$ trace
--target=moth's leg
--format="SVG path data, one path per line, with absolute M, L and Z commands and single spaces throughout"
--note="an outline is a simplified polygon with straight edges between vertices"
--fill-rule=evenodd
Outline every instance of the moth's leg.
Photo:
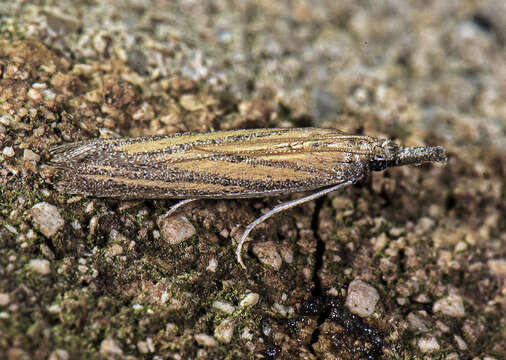
M 286 202 L 278 205 L 270 210 L 265 214 L 254 221 L 248 225 L 246 229 L 242 235 L 238 245 L 236 249 L 236 254 L 237 260 L 242 267 L 245 269 L 247 269 L 242 260 L 241 254 L 243 246 L 246 241 L 249 234 L 255 227 L 269 218 L 274 215 L 278 213 L 296 206 L 316 199 L 329 193 L 351 184 L 354 182 L 352 181 L 348 181 L 324 189 L 298 199 Z
M 182 206 L 194 201 L 198 199 L 185 199 L 178 202 L 172 206 L 170 208 L 167 214 L 168 215 L 172 215 L 176 210 Z

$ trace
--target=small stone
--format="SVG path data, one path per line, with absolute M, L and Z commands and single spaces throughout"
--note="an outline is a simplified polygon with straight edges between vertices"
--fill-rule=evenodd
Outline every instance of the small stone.
M 348 293 L 345 304 L 348 309 L 353 313 L 359 316 L 364 317 L 371 315 L 374 311 L 376 305 L 379 299 L 379 295 L 376 289 L 370 285 L 361 280 L 357 279 L 352 281 L 349 285 L 348 289 Z
M 26 161 L 32 161 L 37 162 L 40 160 L 40 156 L 31 150 L 29 149 L 25 149 L 23 155 L 23 159 Z
M 411 327 L 415 330 L 419 332 L 427 332 L 428 330 L 427 326 L 425 324 L 422 319 L 421 319 L 413 313 L 412 312 L 408 314 L 407 319 Z
M 386 246 L 389 240 L 386 234 L 384 232 L 374 239 L 374 250 L 375 252 L 379 252 L 383 250 Z
M 440 346 L 438 342 L 435 337 L 431 336 L 426 336 L 428 337 L 423 337 L 418 339 L 417 344 L 421 351 L 425 353 L 429 353 L 433 352 L 438 351 L 440 350 Z
M 7 293 L 0 293 L 0 306 L 6 306 L 9 302 L 10 301 L 9 294 Z
M 422 217 L 418 222 L 417 226 L 416 227 L 416 233 L 418 234 L 422 234 L 426 233 L 434 227 L 435 223 L 436 222 L 432 219 L 427 217 Z
M 114 257 L 123 253 L 123 249 L 121 245 L 117 244 L 113 244 L 109 246 L 106 251 L 106 255 L 109 257 Z
M 196 230 L 194 226 L 188 221 L 186 217 L 182 216 L 172 216 L 162 215 L 157 219 L 157 223 L 162 235 L 163 239 L 171 245 L 175 245 L 180 243 L 190 238 L 196 234 Z
M 257 304 L 259 300 L 259 294 L 255 293 L 249 293 L 240 301 L 239 305 L 240 307 L 253 306 Z
M 139 109 L 132 114 L 132 119 L 138 121 L 147 121 L 152 119 L 155 117 L 155 113 L 151 105 L 150 104 L 145 102 L 141 105 Z
M 62 349 L 55 349 L 49 356 L 48 360 L 66 360 L 70 359 L 70 355 L 69 354 L 66 350 Z
M 42 96 L 41 92 L 37 89 L 31 88 L 27 93 L 28 98 L 35 102 L 42 102 Z
M 206 270 L 215 273 L 217 269 L 218 263 L 217 259 L 213 257 L 213 258 L 210 259 L 207 268 L 206 266 Z
M 15 155 L 15 151 L 14 151 L 13 147 L 9 146 L 7 146 L 3 148 L 2 153 L 5 157 L 13 157 Z
M 460 360 L 460 358 L 458 354 L 454 352 L 453 353 L 449 353 L 449 354 L 445 356 L 445 360 Z
M 292 307 L 277 303 L 275 303 L 272 305 L 272 309 L 281 315 L 281 316 L 286 317 L 292 316 L 294 311 Z
M 467 250 L 468 244 L 466 242 L 462 241 L 461 241 L 456 244 L 454 249 L 456 253 L 461 252 L 463 252 Z
M 140 353 L 145 354 L 149 353 L 153 353 L 155 350 L 153 343 L 152 338 L 149 337 L 145 340 L 147 341 L 138 341 L 137 343 L 137 347 Z
M 195 339 L 198 345 L 209 347 L 214 347 L 218 345 L 217 341 L 211 336 L 208 335 L 203 333 L 198 334 L 194 335 L 194 339 Z
M 495 275 L 499 277 L 506 277 L 506 259 L 495 259 L 487 261 L 487 264 L 490 271 L 491 272 Z
M 0 124 L 1 124 L 7 127 L 11 126 L 11 123 L 14 122 L 14 118 L 10 115 L 6 114 L 8 115 L 4 115 L 0 116 Z
M 31 259 L 28 264 L 28 269 L 34 272 L 38 273 L 42 275 L 46 275 L 50 273 L 50 263 L 48 260 L 42 259 Z
M 179 100 L 180 104 L 185 110 L 190 111 L 195 111 L 203 109 L 203 105 L 195 95 L 189 94 L 185 94 L 187 95 L 182 95 Z
M 253 339 L 253 335 L 248 327 L 245 327 L 242 332 L 240 337 L 245 340 L 249 340 L 249 341 Z
M 462 297 L 456 294 L 450 294 L 450 295 L 435 302 L 433 306 L 433 312 L 441 312 L 446 315 L 454 317 L 462 317 L 465 315 L 465 311 Z
M 216 328 L 214 334 L 215 338 L 219 341 L 223 343 L 230 343 L 234 332 L 235 326 L 235 321 L 233 318 L 229 317 L 221 322 Z
M 413 301 L 420 303 L 427 303 L 431 302 L 431 301 L 430 297 L 426 294 L 424 293 L 422 293 L 414 297 Z
M 405 228 L 397 227 L 389 229 L 389 235 L 394 238 L 398 238 L 399 237 L 405 233 Z
M 271 266 L 275 270 L 279 270 L 281 266 L 282 262 L 281 256 L 278 252 L 274 243 L 270 241 L 266 241 L 268 242 L 257 243 L 253 245 L 253 252 L 261 262 L 265 265 Z
M 457 335 L 454 335 L 454 338 L 457 344 L 458 348 L 462 351 L 468 350 L 468 347 L 466 343 L 463 338 Z
M 123 352 L 117 341 L 110 337 L 108 337 L 101 342 L 100 347 L 100 351 L 101 355 L 107 356 L 116 355 L 121 355 L 124 353 Z
M 72 69 L 72 73 L 79 76 L 85 76 L 90 75 L 93 69 L 91 65 L 87 64 L 76 64 Z
M 227 314 L 231 314 L 235 311 L 235 307 L 231 304 L 226 302 L 218 301 L 214 301 L 213 304 L 213 308 L 214 308 Z
M 31 213 L 32 219 L 34 223 L 41 233 L 47 237 L 52 237 L 59 229 L 63 227 L 65 223 L 58 210 L 55 206 L 46 202 L 42 202 L 35 205 L 31 208 Z

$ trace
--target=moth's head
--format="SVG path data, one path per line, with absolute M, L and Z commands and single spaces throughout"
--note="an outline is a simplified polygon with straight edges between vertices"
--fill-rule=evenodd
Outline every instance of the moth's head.
M 399 150 L 399 146 L 391 141 L 392 140 L 380 140 L 375 146 L 370 160 L 369 161 L 369 166 L 370 170 L 375 171 L 381 171 L 392 165 L 395 161 L 397 157 Z

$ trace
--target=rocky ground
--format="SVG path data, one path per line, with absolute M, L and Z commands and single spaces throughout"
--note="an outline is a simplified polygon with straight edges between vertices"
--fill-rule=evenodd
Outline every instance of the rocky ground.
M 16 1 L 0 2 L 0 358 L 12 359 L 250 359 L 392 359 L 403 358 L 506 359 L 506 224 L 505 220 L 506 130 L 506 5 L 502 0 L 399 1 L 175 1 L 69 2 L 57 0 L 37 3 Z M 235 262 L 235 244 L 246 224 L 280 200 L 271 199 L 197 201 L 184 208 L 175 216 L 166 216 L 172 200 L 123 201 L 65 195 L 55 190 L 45 164 L 50 146 L 82 139 L 224 129 L 312 125 L 338 128 L 346 132 L 392 138 L 405 145 L 443 145 L 449 153 L 448 165 L 393 168 L 336 194 L 277 215 L 255 230 L 245 252 L 246 272 Z

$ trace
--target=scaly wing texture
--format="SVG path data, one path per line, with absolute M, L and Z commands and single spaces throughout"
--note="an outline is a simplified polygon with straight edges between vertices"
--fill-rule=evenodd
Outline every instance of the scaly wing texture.
M 337 130 L 313 128 L 293 129 L 259 129 L 226 131 L 198 134 L 186 133 L 154 137 L 93 140 L 63 145 L 53 149 L 51 163 L 58 171 L 58 187 L 64 192 L 126 199 L 141 198 L 233 198 L 267 196 L 299 191 L 307 191 L 362 177 L 367 170 L 365 162 L 369 160 L 376 139 L 364 136 L 346 135 Z

